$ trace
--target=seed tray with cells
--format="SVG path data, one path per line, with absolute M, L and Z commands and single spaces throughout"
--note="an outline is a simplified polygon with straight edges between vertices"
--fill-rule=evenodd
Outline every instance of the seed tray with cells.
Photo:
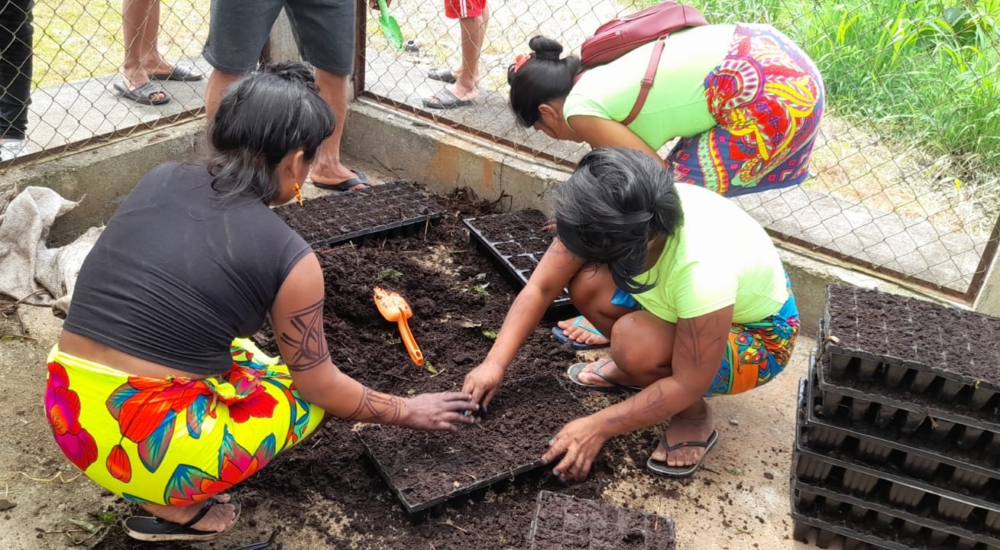
M 995 471 L 988 475 L 953 466 L 928 457 L 895 449 L 886 454 L 883 446 L 869 443 L 848 432 L 809 424 L 807 411 L 803 408 L 797 413 L 795 453 L 808 458 L 799 461 L 795 474 L 801 478 L 851 490 L 861 490 L 871 483 L 871 478 L 878 478 L 897 485 L 913 488 L 992 511 L 1000 511 L 1000 472 Z M 800 390 L 800 403 L 807 394 L 806 379 L 802 379 Z
M 541 231 L 547 220 L 545 215 L 536 210 L 525 210 L 516 212 L 464 219 L 463 222 L 469 231 L 471 241 L 488 255 L 507 275 L 512 282 L 519 287 L 523 287 L 553 240 L 553 234 Z M 549 309 L 549 314 L 553 316 L 568 316 L 576 313 L 566 290 L 564 293 L 555 299 Z
M 982 429 L 1000 432 L 1000 392 L 913 369 L 909 369 L 899 364 L 881 363 L 853 358 L 838 369 L 834 369 L 828 355 L 823 353 L 819 362 L 819 385 L 822 390 L 836 393 L 844 396 L 882 404 L 887 415 L 894 414 L 889 410 L 902 411 L 911 418 L 908 422 L 918 424 L 921 417 L 928 416 Z M 821 339 L 824 332 L 821 322 Z
M 901 417 L 897 416 L 883 426 L 878 425 L 877 410 L 873 411 L 864 402 L 847 406 L 826 407 L 816 379 L 815 363 L 811 362 L 809 372 L 811 382 L 808 386 L 809 401 L 812 405 L 808 411 L 808 422 L 813 428 L 813 441 L 818 445 L 825 443 L 836 449 L 848 442 L 853 442 L 869 461 L 884 460 L 894 449 L 925 458 L 930 469 L 931 464 L 944 463 L 987 476 L 993 475 L 1000 464 L 1000 434 L 962 426 L 929 418 L 907 433 Z
M 809 531 L 818 530 L 816 542 L 819 547 L 826 548 L 839 536 L 845 538 L 843 549 L 859 549 L 864 544 L 895 550 L 996 550 L 996 545 L 959 535 L 931 526 L 931 522 L 923 518 L 908 519 L 836 498 L 811 493 L 803 487 L 793 486 L 792 496 L 793 539 L 808 542 Z
M 863 380 L 872 379 L 882 364 L 879 383 L 888 386 L 895 384 L 915 393 L 929 393 L 943 397 L 949 394 L 962 399 L 958 404 L 971 407 L 973 403 L 986 407 L 1000 405 L 1000 369 L 995 368 L 1000 362 L 1000 319 L 944 306 L 930 302 L 851 286 L 834 284 L 828 286 L 826 311 L 823 323 L 826 331 L 822 349 L 830 358 L 831 379 L 839 379 L 855 373 Z
M 959 500 L 899 482 L 886 480 L 855 470 L 826 468 L 827 463 L 816 460 L 808 455 L 796 453 L 793 462 L 793 470 L 797 476 L 796 487 L 810 494 L 866 508 L 881 513 L 887 514 L 968 539 L 1000 547 L 1000 511 L 980 507 L 963 499 Z
M 350 242 L 361 245 L 365 240 L 410 236 L 426 230 L 428 226 L 437 222 L 444 216 L 446 209 L 436 200 L 412 182 L 397 181 L 349 192 L 329 195 L 305 201 L 304 207 L 294 203 L 276 208 L 275 212 L 294 230 L 315 248 L 327 247 Z
M 528 550 L 556 550 L 569 549 L 594 550 L 674 550 L 676 546 L 673 520 L 661 516 L 629 510 L 594 500 L 580 499 L 573 496 L 541 491 L 538 496 L 536 513 L 531 525 L 528 537 Z

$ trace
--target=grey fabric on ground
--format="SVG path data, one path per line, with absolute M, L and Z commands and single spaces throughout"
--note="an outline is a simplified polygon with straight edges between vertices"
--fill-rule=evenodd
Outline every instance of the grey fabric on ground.
M 0 194 L 0 295 L 32 305 L 51 306 L 55 315 L 63 318 L 68 310 L 76 279 L 84 259 L 104 228 L 91 228 L 69 245 L 57 248 L 46 248 L 46 241 L 51 227 L 56 219 L 76 207 L 78 203 L 66 200 L 53 190 L 41 187 L 28 187 L 19 193 L 16 189 Z

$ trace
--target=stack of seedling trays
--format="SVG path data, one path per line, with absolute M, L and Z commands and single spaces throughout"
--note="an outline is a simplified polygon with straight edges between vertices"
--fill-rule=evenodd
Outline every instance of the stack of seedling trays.
M 554 234 L 542 230 L 547 221 L 546 215 L 536 210 L 524 210 L 522 211 L 464 219 L 463 222 L 470 231 L 470 238 L 473 243 L 488 255 L 518 288 L 524 286 L 554 238 Z M 546 318 L 566 318 L 577 313 L 571 302 L 566 290 L 562 295 L 556 298 L 548 309 Z
M 818 353 L 812 358 L 808 376 L 800 389 L 792 481 L 792 511 L 795 539 L 806 540 L 814 530 L 818 546 L 825 548 L 836 538 L 844 537 L 844 549 L 858 548 L 988 550 L 1000 549 L 1000 346 L 1000 319 L 919 300 L 841 285 L 828 287 L 826 313 L 820 327 Z
M 313 247 L 319 249 L 349 243 L 360 245 L 367 241 L 414 235 L 425 231 L 443 217 L 446 211 L 441 204 L 415 184 L 407 181 L 396 181 L 348 192 L 328 195 L 306 201 L 303 206 L 293 203 L 276 208 L 275 212 Z
M 527 541 L 529 550 L 559 550 L 570 549 L 593 550 L 619 550 L 624 549 L 647 550 L 674 550 L 676 546 L 674 524 L 671 519 L 651 514 L 629 510 L 598 501 L 577 498 L 569 495 L 541 491 L 538 496 L 536 513 L 531 525 Z

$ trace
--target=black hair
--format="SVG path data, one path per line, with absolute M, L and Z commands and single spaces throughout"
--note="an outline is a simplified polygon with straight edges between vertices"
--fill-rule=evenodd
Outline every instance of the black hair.
M 617 286 L 632 294 L 648 291 L 654 284 L 640 284 L 634 278 L 647 270 L 648 243 L 657 237 L 672 237 L 683 223 L 683 214 L 680 201 L 674 186 L 672 173 L 656 160 L 641 152 L 623 148 L 599 148 L 586 154 L 571 177 L 556 189 L 555 204 L 558 236 L 568 250 L 591 263 L 606 264 Z
M 280 192 L 276 166 L 290 152 L 302 150 L 307 161 L 311 161 L 320 145 L 334 130 L 335 120 L 332 110 L 320 96 L 311 71 L 301 63 L 283 62 L 266 66 L 261 72 L 247 75 L 228 88 L 209 127 L 209 138 L 213 150 L 210 165 L 215 175 L 212 187 L 228 196 L 250 194 L 269 204 Z
M 535 36 L 529 40 L 529 46 L 532 51 L 530 58 L 519 68 L 512 64 L 508 69 L 507 79 L 510 86 L 510 106 L 519 124 L 525 127 L 532 127 L 539 119 L 539 105 L 568 96 L 573 87 L 575 78 L 581 69 L 581 59 L 575 55 L 559 58 L 564 47 L 556 41 L 542 36 Z

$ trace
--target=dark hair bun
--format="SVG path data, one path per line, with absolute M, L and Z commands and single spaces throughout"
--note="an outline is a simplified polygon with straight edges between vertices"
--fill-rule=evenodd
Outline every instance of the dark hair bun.
M 536 58 L 542 60 L 559 61 L 561 53 L 563 52 L 563 46 L 558 42 L 543 36 L 536 36 L 530 39 L 529 44 L 530 49 L 534 52 Z
M 291 82 L 305 84 L 314 84 L 315 80 L 312 72 L 307 67 L 300 63 L 290 62 L 279 62 L 270 64 L 263 68 L 263 73 L 272 74 Z

